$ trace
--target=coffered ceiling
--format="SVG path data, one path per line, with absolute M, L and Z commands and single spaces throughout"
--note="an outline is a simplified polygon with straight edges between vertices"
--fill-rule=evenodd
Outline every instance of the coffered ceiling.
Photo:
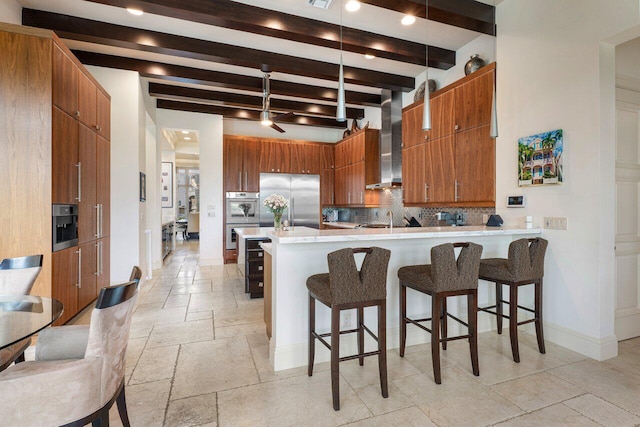
M 271 112 L 276 113 L 294 112 L 281 122 L 328 127 L 345 127 L 344 123 L 334 121 L 342 28 L 342 54 L 345 71 L 347 114 L 348 118 L 363 118 L 365 106 L 379 106 L 381 89 L 409 92 L 415 88 L 415 77 L 424 71 L 427 40 L 430 68 L 447 69 L 455 65 L 455 51 L 482 34 L 494 34 L 492 1 L 456 0 L 428 0 L 428 22 L 424 0 L 360 0 L 361 8 L 356 12 L 348 12 L 341 7 L 341 0 L 334 0 L 328 10 L 315 7 L 305 0 L 18 0 L 23 7 L 23 24 L 54 30 L 85 64 L 137 71 L 150 81 L 150 94 L 156 98 L 159 108 L 222 114 L 226 118 L 257 120 L 262 104 L 262 65 L 271 68 Z M 405 26 L 399 22 L 406 12 L 418 18 L 413 25 Z M 127 6 L 144 11 L 143 16 L 134 16 L 126 11 Z M 376 57 L 367 60 L 365 54 Z

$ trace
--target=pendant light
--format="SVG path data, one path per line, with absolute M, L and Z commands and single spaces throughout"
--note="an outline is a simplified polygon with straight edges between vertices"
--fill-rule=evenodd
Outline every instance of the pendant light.
M 336 119 L 338 122 L 342 122 L 346 121 L 346 112 L 345 97 L 344 80 L 343 61 L 342 54 L 343 42 L 342 17 L 343 1 L 341 0 L 340 15 L 340 54 L 339 77 L 339 82 L 337 100 L 337 110 Z
M 496 139 L 498 136 L 497 107 L 496 106 L 497 99 L 496 91 L 496 87 L 497 83 L 494 78 L 494 82 L 492 98 L 491 114 L 490 127 L 490 137 Z M 497 37 L 496 14 L 496 4 L 495 0 L 493 1 L 494 11 L 493 21 L 494 35 L 494 54 L 497 61 Z
M 429 65 L 428 52 L 429 45 L 428 44 L 428 0 L 425 3 L 426 7 L 425 26 L 426 43 L 425 44 L 426 71 L 425 76 L 425 92 L 424 97 L 423 122 L 422 127 L 423 131 L 431 130 L 431 119 L 430 98 L 429 83 L 428 85 L 429 78 L 429 74 L 428 69 Z

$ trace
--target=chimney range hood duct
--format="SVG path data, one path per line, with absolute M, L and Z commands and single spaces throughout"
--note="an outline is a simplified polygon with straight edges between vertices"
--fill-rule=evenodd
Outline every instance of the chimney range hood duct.
M 397 187 L 401 187 L 402 161 L 402 93 L 397 91 L 382 90 L 382 100 L 381 109 L 382 123 L 380 135 L 380 150 L 381 156 L 380 160 L 381 182 L 367 185 L 366 189 L 380 189 Z

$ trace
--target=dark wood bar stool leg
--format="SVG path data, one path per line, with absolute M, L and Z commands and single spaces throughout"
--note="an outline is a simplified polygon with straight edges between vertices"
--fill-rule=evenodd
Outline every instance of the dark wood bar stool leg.
M 509 320 L 510 338 L 513 357 L 515 362 L 518 363 L 520 362 L 519 352 L 518 335 L 518 322 L 517 318 L 518 302 L 518 285 L 509 284 L 510 291 L 509 310 Z
M 332 391 L 333 407 L 336 411 L 340 409 L 339 378 L 339 366 L 340 332 L 340 310 L 336 308 L 331 308 L 331 375 Z
M 537 282 L 535 284 L 535 308 L 534 306 L 536 320 L 535 324 L 537 340 L 540 353 L 545 354 L 546 352 L 545 348 L 543 331 L 542 322 L 543 322 L 542 305 L 543 300 L 542 297 L 542 290 L 543 280 L 542 278 Z
M 478 349 L 477 322 L 477 289 L 475 289 L 467 296 L 468 302 L 468 321 L 470 353 L 471 355 L 472 369 L 475 376 L 479 376 Z
M 380 353 L 378 357 L 381 388 L 382 396 L 387 399 L 388 395 L 387 369 L 386 348 L 386 299 L 378 307 L 378 349 Z
M 447 299 L 446 297 L 441 300 L 442 307 L 441 314 L 441 338 L 443 339 L 442 344 L 442 349 L 445 350 L 447 349 L 447 343 L 446 339 L 448 335 L 448 331 L 447 326 L 448 326 L 447 317 Z
M 441 296 L 436 293 L 432 295 L 432 316 L 431 339 L 432 361 L 435 381 L 437 384 L 441 384 L 440 354 L 439 350 L 440 346 L 440 339 L 439 335 L 440 331 L 440 316 L 438 315 L 441 311 Z
M 399 348 L 400 357 L 404 357 L 405 350 L 406 344 L 406 328 L 407 324 L 405 318 L 406 320 L 406 296 L 407 288 L 400 282 L 400 296 L 399 300 L 400 308 L 400 350 Z
M 358 353 L 363 355 L 364 351 L 364 308 L 360 306 L 357 310 L 357 325 L 358 333 L 357 331 L 358 345 Z M 359 365 L 363 367 L 364 361 L 364 356 L 359 358 Z
M 310 294 L 309 299 L 309 344 L 308 367 L 308 376 L 312 376 L 313 372 L 314 359 L 315 355 L 315 339 L 314 335 L 315 329 L 315 300 Z
M 502 299 L 503 301 L 502 287 L 502 283 L 497 282 L 495 283 L 496 289 L 496 307 L 497 333 L 502 335 L 503 323 L 503 306 Z

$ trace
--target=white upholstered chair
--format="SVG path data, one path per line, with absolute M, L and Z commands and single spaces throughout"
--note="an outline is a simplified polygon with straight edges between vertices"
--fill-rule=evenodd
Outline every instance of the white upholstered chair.
M 137 283 L 132 281 L 121 285 L 102 288 L 93 311 L 89 327 L 65 326 L 47 329 L 40 333 L 36 350 L 36 361 L 17 364 L 0 373 L 0 410 L 3 425 L 36 426 L 83 426 L 91 422 L 95 426 L 108 425 L 109 409 L 116 401 L 123 426 L 129 426 L 124 389 L 125 358 L 133 309 L 137 298 Z
M 38 275 L 41 270 L 43 259 L 43 255 L 33 255 L 21 257 L 3 259 L 0 263 L 0 295 L 27 295 L 29 294 Z M 24 352 L 30 345 L 31 339 L 27 338 L 12 345 L 4 349 L 0 350 L 0 371 L 4 370 L 14 362 L 19 363 L 24 361 Z

